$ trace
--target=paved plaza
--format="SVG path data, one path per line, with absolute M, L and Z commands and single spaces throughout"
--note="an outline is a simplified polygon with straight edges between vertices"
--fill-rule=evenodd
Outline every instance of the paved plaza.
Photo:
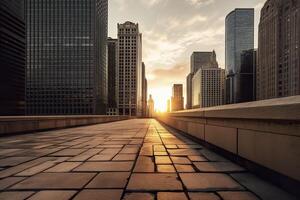
M 208 200 L 253 200 L 264 199 L 277 200 L 294 199 L 289 194 L 251 174 L 245 169 L 216 154 L 187 138 L 173 131 L 169 130 L 154 119 L 134 119 L 118 122 L 44 132 L 5 137 L 0 138 L 0 200 L 20 200 L 24 199 L 35 200 L 65 200 L 70 199 L 81 200 L 85 199 L 90 200 Z

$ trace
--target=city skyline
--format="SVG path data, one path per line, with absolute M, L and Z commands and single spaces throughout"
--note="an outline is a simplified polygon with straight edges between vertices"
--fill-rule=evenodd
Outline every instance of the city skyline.
M 157 108 L 165 110 L 167 106 L 166 96 L 171 97 L 173 83 L 177 83 L 184 84 L 184 97 L 186 97 L 186 76 L 189 70 L 189 63 L 190 55 L 195 51 L 210 51 L 215 50 L 217 54 L 217 59 L 221 68 L 225 69 L 225 19 L 226 15 L 236 8 L 255 8 L 255 47 L 257 47 L 257 40 L 258 26 L 260 15 L 260 10 L 265 2 L 265 0 L 260 0 L 246 1 L 237 0 L 224 3 L 224 1 L 216 0 L 179 0 L 168 1 L 154 0 L 149 1 L 119 0 L 113 0 L 109 2 L 109 36 L 115 37 L 117 32 L 117 23 L 122 23 L 128 20 L 139 24 L 143 37 L 143 60 L 147 66 L 147 74 L 149 93 L 153 95 L 153 98 L 156 103 Z M 167 76 L 172 69 L 172 76 Z M 180 17 L 177 13 L 181 13 Z

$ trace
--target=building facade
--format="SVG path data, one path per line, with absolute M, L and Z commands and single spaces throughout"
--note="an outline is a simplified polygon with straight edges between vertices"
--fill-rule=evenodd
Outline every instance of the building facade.
M 118 40 L 116 39 L 108 38 L 107 44 L 108 48 L 108 98 L 107 115 L 118 115 L 119 113 L 119 99 L 118 101 L 119 93 L 118 91 L 119 87 L 119 74 L 118 53 Z
M 204 67 L 213 68 L 218 68 L 218 63 L 216 59 L 216 55 L 215 51 L 211 51 L 213 52 L 193 52 L 192 56 L 191 54 L 190 65 L 190 73 L 187 77 L 187 102 L 186 107 L 187 109 L 191 109 L 192 107 L 192 100 L 193 96 L 192 92 L 193 92 L 192 84 L 192 80 L 194 75 L 199 69 Z
M 1 65 L 0 72 L 0 115 L 25 115 L 25 59 L 26 44 L 25 31 L 24 8 L 24 2 L 20 0 L 0 0 L 0 61 Z
M 149 97 L 147 105 L 147 117 L 152 118 L 155 116 L 155 112 L 154 101 L 151 94 L 150 96 L 149 94 Z
M 142 76 L 142 35 L 139 31 L 139 25 L 131 22 L 126 22 L 123 24 L 118 24 L 119 55 L 119 115 L 142 116 L 143 103 L 142 102 L 142 81 L 143 83 Z
M 67 1 L 55 0 L 27 0 L 25 8 L 26 12 L 27 56 L 27 76 L 26 84 L 27 114 L 34 115 L 68 115 L 97 114 L 106 114 L 107 98 L 107 26 L 108 4 L 107 0 L 71 0 Z
M 256 91 L 257 100 L 276 98 L 296 95 L 300 95 L 300 13 L 300 0 L 268 0 L 262 9 L 259 27 L 259 39 L 258 43 L 259 47 L 258 52 L 258 64 L 256 74 L 257 74 Z
M 227 79 L 226 80 L 226 103 L 238 103 L 238 95 L 237 91 L 240 84 L 236 75 L 241 71 L 241 55 L 243 51 L 247 50 L 254 49 L 254 8 L 243 8 L 241 9 L 236 9 L 227 15 L 226 19 L 225 28 L 225 63 Z
M 142 117 L 146 117 L 147 115 L 147 98 L 148 94 L 146 93 L 148 93 L 147 89 L 148 85 L 146 77 L 146 70 L 145 63 L 142 63 Z
M 172 111 L 177 111 L 184 110 L 184 104 L 183 89 L 183 85 L 181 84 L 174 84 L 172 90 L 171 107 Z
M 201 108 L 217 106 L 222 105 L 224 104 L 225 82 L 225 70 L 220 68 L 200 68 L 193 77 L 192 88 L 193 86 L 193 97 L 192 102 L 193 108 Z

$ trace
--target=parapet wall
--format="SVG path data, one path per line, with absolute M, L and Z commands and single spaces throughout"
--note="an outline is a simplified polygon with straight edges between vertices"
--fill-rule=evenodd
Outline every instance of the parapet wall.
M 300 95 L 292 97 L 238 104 L 215 107 L 211 108 L 190 110 L 166 114 L 158 117 L 159 120 L 172 127 L 198 139 L 206 143 L 221 149 L 230 154 L 246 160 L 292 179 L 299 183 L 300 179 Z
M 95 115 L 95 116 L 90 115 L 88 116 L 37 116 L 15 117 L 0 117 L 0 136 L 6 136 L 12 134 L 41 131 L 46 130 L 65 128 L 75 127 L 77 126 L 90 125 L 94 124 L 111 122 L 130 119 L 128 116 L 99 116 Z

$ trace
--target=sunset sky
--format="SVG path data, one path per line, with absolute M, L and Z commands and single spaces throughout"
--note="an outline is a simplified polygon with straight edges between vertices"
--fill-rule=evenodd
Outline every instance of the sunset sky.
M 259 20 L 260 10 L 266 0 L 109 0 L 109 36 L 113 37 L 117 37 L 117 23 L 122 23 L 126 21 L 131 21 L 139 24 L 143 37 L 143 61 L 146 63 L 148 84 L 148 93 L 153 95 L 154 100 L 156 104 L 156 109 L 165 110 L 167 99 L 171 96 L 173 83 L 183 83 L 185 88 L 186 77 L 189 72 L 190 66 L 190 56 L 193 51 L 211 51 L 215 48 L 220 67 L 225 68 L 225 16 L 235 8 L 241 8 L 250 7 L 256 9 L 255 24 L 256 34 Z

